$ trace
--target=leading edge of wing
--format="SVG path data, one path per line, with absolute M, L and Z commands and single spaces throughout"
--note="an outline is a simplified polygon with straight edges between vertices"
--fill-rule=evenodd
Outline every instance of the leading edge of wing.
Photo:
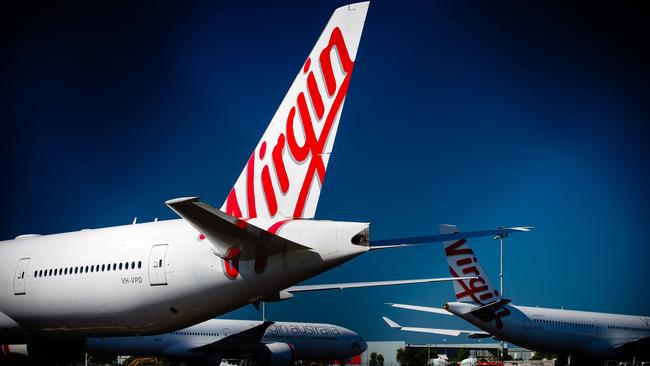
M 486 332 L 481 331 L 467 330 L 445 329 L 435 328 L 413 327 L 406 327 L 402 326 L 389 318 L 385 316 L 381 318 L 392 328 L 397 329 L 404 331 L 426 333 L 443 335 L 452 336 L 459 336 L 462 334 L 467 334 L 471 338 L 485 338 L 493 336 Z
M 442 242 L 452 240 L 467 239 L 467 238 L 491 236 L 505 236 L 511 233 L 528 232 L 535 228 L 531 226 L 523 226 L 521 227 L 495 228 L 495 229 L 453 233 L 411 237 L 398 238 L 381 240 L 371 241 L 370 246 L 370 250 L 376 250 L 407 246 L 430 243 Z
M 437 282 L 443 282 L 461 280 L 468 280 L 478 278 L 476 277 L 448 277 L 444 278 L 430 278 L 422 279 L 400 280 L 377 281 L 369 282 L 361 282 L 341 283 L 329 284 L 307 285 L 291 286 L 283 291 L 288 293 L 299 292 L 334 290 L 339 290 L 351 288 L 358 288 L 371 287 L 400 285 Z

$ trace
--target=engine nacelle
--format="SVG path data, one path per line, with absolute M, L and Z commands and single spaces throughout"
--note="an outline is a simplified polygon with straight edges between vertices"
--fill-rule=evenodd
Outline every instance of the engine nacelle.
M 262 364 L 266 366 L 286 366 L 293 365 L 296 360 L 296 355 L 294 347 L 290 344 L 278 342 L 273 342 L 265 345 L 265 349 L 262 356 L 259 361 Z
M 86 340 L 58 340 L 54 341 L 50 341 L 34 342 L 26 344 L 22 344 L 2 345 L 2 352 L 0 352 L 0 365 L 9 362 L 12 364 L 27 365 L 68 365 L 77 359 L 82 352 Z

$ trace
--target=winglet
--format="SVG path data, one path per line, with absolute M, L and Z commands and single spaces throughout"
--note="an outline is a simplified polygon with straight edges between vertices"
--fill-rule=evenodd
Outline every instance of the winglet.
M 392 328 L 402 329 L 402 326 L 385 316 L 381 318 Z

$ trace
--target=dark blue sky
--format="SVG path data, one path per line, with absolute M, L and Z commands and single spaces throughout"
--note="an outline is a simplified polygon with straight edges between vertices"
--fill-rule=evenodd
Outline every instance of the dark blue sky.
M 374 239 L 435 233 L 439 223 L 456 223 L 464 231 L 507 225 L 536 225 L 534 233 L 512 237 L 506 244 L 506 295 L 518 304 L 650 315 L 647 227 L 650 210 L 648 143 L 650 62 L 648 13 L 630 6 L 552 2 L 403 2 L 373 1 L 368 16 L 317 216 L 324 219 L 371 221 Z M 3 212 L 0 237 L 9 238 L 25 233 L 50 233 L 130 223 L 134 215 L 143 220 L 176 218 L 163 202 L 170 198 L 194 194 L 219 207 L 334 8 L 342 2 L 314 2 L 242 4 L 205 2 L 163 4 L 159 2 L 14 4 L 2 14 L 1 155 Z M 298 295 L 294 300 L 269 306 L 273 319 L 334 322 L 354 329 L 370 340 L 405 338 L 414 342 L 437 342 L 442 337 L 397 333 L 380 321 L 383 314 L 408 325 L 468 328 L 459 319 L 388 309 L 386 301 L 438 306 L 454 296 L 449 283 L 402 288 L 350 290 L 346 292 Z M 422 247 L 369 253 L 311 282 L 378 280 L 448 275 L 440 244 Z M 490 239 L 471 241 L 494 284 L 498 279 L 498 246 Z M 258 317 L 250 306 L 230 316 Z

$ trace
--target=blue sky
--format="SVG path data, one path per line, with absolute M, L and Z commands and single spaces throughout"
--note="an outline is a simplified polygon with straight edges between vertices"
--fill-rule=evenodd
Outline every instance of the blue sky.
M 650 204 L 647 133 L 649 112 L 647 29 L 644 12 L 601 5 L 501 2 L 406 2 L 372 1 L 317 214 L 320 219 L 371 221 L 373 239 L 437 233 L 438 223 L 454 223 L 466 231 L 506 225 L 536 225 L 535 232 L 507 240 L 505 294 L 517 304 L 650 315 L 647 228 Z M 0 192 L 4 208 L 0 231 L 2 239 L 33 232 L 50 233 L 131 223 L 134 215 L 143 220 L 176 218 L 163 202 L 174 197 L 197 195 L 219 207 L 334 8 L 342 2 L 304 2 L 273 4 L 196 2 L 189 4 L 45 4 L 36 9 L 15 5 L 5 15 L 2 41 L 7 51 L 2 62 L 2 184 Z M 394 332 L 381 321 L 382 314 L 407 325 L 468 328 L 461 320 L 387 308 L 386 301 L 439 306 L 454 296 L 449 283 L 414 286 L 299 295 L 291 301 L 269 305 L 269 316 L 278 320 L 333 322 L 354 329 L 369 340 L 402 339 L 412 342 L 440 342 L 442 337 Z M 310 281 L 316 283 L 448 276 L 441 245 L 433 245 L 369 253 Z M 488 238 L 470 242 L 496 285 L 498 281 L 498 245 Z M 250 306 L 227 315 L 247 319 L 261 316 Z

